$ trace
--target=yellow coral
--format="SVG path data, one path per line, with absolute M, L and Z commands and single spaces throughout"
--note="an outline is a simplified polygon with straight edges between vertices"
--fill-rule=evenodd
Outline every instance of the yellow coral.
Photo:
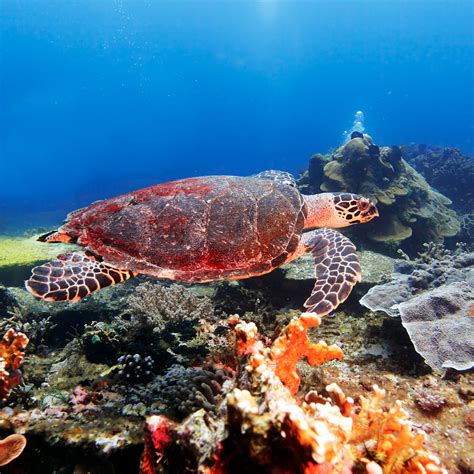
M 385 397 L 385 392 L 375 385 L 373 394 L 370 398 L 360 397 L 360 410 L 357 415 L 353 415 L 354 427 L 351 439 L 355 458 L 361 458 L 361 446 L 368 451 L 368 455 L 373 458 L 372 467 L 377 460 L 384 474 L 421 474 L 426 473 L 435 474 L 448 473 L 440 465 L 439 459 L 423 450 L 423 446 L 426 436 L 423 431 L 413 431 L 407 413 L 402 407 L 400 402 L 396 401 L 393 407 L 387 412 L 380 407 L 381 400 Z

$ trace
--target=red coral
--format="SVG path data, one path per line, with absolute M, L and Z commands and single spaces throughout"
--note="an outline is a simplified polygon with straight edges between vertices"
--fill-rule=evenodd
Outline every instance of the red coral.
M 21 383 L 22 381 L 21 373 L 19 369 L 25 355 L 24 349 L 25 349 L 29 341 L 28 337 L 22 333 L 16 333 L 13 329 L 9 329 L 4 336 L 2 341 L 0 343 L 0 399 L 7 399 L 13 387 Z
M 174 422 L 163 416 L 159 415 L 154 415 L 147 418 L 145 429 L 145 449 L 142 455 L 140 466 L 140 474 L 154 474 L 157 466 L 174 440 L 173 433 L 175 432 L 178 425 Z

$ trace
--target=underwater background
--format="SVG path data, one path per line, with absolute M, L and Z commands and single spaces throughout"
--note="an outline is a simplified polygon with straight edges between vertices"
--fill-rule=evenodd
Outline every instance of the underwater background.
M 268 0 L 242 2 L 162 1 L 4 1 L 1 6 L 0 141 L 1 145 L 0 226 L 14 229 L 55 224 L 62 220 L 65 212 L 98 200 L 159 182 L 191 176 L 214 174 L 247 175 L 271 168 L 299 173 L 313 152 L 325 152 L 339 144 L 357 109 L 365 113 L 367 130 L 381 144 L 422 143 L 459 147 L 468 155 L 473 153 L 473 5 L 471 1 L 333 1 L 283 2 Z
M 0 474 L 474 474 L 474 2 L 470 0 L 223 1 L 83 0 L 7 0 L 0 3 Z M 273 171 L 251 178 L 189 180 L 114 199 L 118 195 L 171 180 L 206 175 L 252 175 L 270 169 L 292 173 L 295 177 Z M 90 203 L 59 229 L 67 214 Z

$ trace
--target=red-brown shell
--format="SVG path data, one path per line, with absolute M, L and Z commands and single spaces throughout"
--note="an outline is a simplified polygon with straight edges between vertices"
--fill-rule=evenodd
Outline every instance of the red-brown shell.
M 306 213 L 306 207 L 302 197 L 296 188 L 271 180 L 246 177 L 211 176 L 181 180 L 157 185 L 114 198 L 98 202 L 70 214 L 66 223 L 61 229 L 111 265 L 158 277 L 165 276 L 184 281 L 206 281 L 224 278 L 236 278 L 265 273 L 282 264 L 298 245 L 303 230 Z

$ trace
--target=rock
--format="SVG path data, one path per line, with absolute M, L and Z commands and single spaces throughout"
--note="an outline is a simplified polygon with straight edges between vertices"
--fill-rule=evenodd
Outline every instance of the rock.
M 390 278 L 393 270 L 393 258 L 371 251 L 362 251 L 358 253 L 362 269 L 362 284 L 361 289 L 365 292 L 371 287 L 379 284 Z M 305 254 L 299 258 L 281 267 L 284 272 L 285 279 L 288 285 L 286 286 L 294 286 L 301 285 L 302 282 L 309 282 L 314 285 L 314 264 L 311 254 Z M 359 285 L 354 288 L 357 289 Z
M 358 253 L 362 269 L 362 285 L 371 287 L 380 284 L 391 277 L 393 270 L 393 259 L 385 255 L 371 251 L 362 251 Z
M 285 279 L 288 281 L 300 282 L 303 281 L 310 280 L 314 281 L 315 278 L 314 273 L 314 267 L 313 258 L 310 254 L 306 254 L 287 264 L 286 264 L 281 267 L 285 274 Z

